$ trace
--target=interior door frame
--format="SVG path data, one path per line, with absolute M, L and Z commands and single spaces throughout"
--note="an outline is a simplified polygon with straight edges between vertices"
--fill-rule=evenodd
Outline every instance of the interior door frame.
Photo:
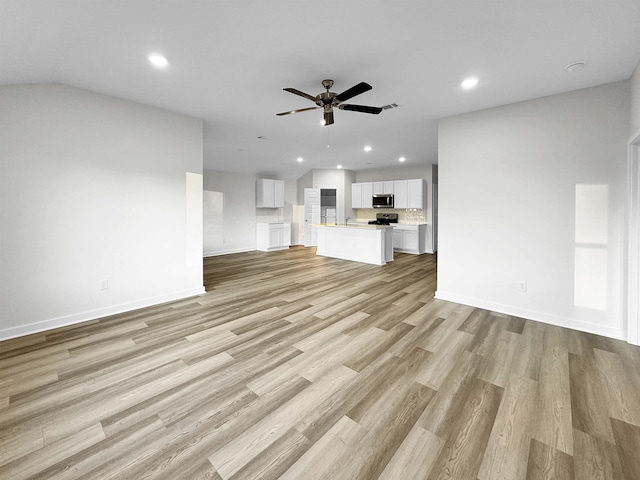
M 627 302 L 627 340 L 629 344 L 640 345 L 640 131 L 630 137 L 628 145 L 628 177 L 629 189 L 628 212 L 628 269 Z
M 341 216 L 342 212 L 340 208 L 341 204 L 341 199 L 339 189 L 337 185 L 323 185 L 325 184 L 315 187 L 320 189 L 320 198 L 321 196 L 321 191 L 324 190 L 335 190 L 336 192 L 336 223 L 339 223 L 339 219 Z
M 304 228 L 303 245 L 306 247 L 313 247 L 317 245 L 316 239 L 311 239 L 309 233 L 310 229 L 314 229 L 316 228 L 309 225 L 309 219 L 307 213 L 309 207 L 307 195 L 307 191 L 313 190 L 317 191 L 318 202 L 317 206 L 318 212 L 318 222 L 319 220 L 321 200 L 321 192 L 320 188 L 316 187 L 305 187 L 303 191 L 303 198 L 304 202 L 303 207 L 303 216 Z

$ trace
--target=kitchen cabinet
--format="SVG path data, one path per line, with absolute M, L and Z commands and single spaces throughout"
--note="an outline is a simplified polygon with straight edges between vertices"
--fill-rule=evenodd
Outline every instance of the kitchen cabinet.
M 373 186 L 373 182 L 366 182 L 362 183 L 353 183 L 351 191 L 352 195 L 352 208 L 372 208 Z
M 407 204 L 406 208 L 425 209 L 426 207 L 426 187 L 424 179 L 412 179 L 407 181 Z
M 402 224 L 394 225 L 393 242 L 394 251 L 398 251 L 406 253 L 421 254 L 426 252 L 426 245 L 427 225 L 425 224 L 414 225 Z
M 351 187 L 351 204 L 352 208 L 362 208 L 362 183 L 353 183 Z
M 403 208 L 422 209 L 426 208 L 426 193 L 425 179 L 411 179 L 409 180 L 400 180 L 394 181 L 394 208 Z
M 378 181 L 373 183 L 373 194 L 394 194 L 394 181 Z
M 382 193 L 385 194 L 394 194 L 394 181 L 383 181 L 383 189 Z
M 407 204 L 408 198 L 408 180 L 395 180 L 394 183 L 394 208 L 408 208 Z
M 291 231 L 291 224 L 286 222 L 257 223 L 257 248 L 258 250 L 267 252 L 277 250 L 288 249 L 290 245 Z
M 373 194 L 394 194 L 394 208 L 403 209 L 426 209 L 426 183 L 424 179 L 411 179 L 409 180 L 383 181 L 356 183 L 352 183 L 352 208 L 372 208 L 372 198 Z
M 284 180 L 264 179 L 256 179 L 256 207 L 261 208 L 284 208 Z
M 362 208 L 372 208 L 373 186 L 373 182 L 362 183 Z

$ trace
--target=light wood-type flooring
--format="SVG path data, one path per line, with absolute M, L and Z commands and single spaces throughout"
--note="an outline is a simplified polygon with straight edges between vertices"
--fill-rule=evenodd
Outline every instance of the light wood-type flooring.
M 273 253 L 252 252 L 205 259 L 206 295 L 0 343 L 0 479 L 177 479 L 397 480 L 640 479 L 640 348 L 618 341 L 433 299 L 436 277 L 434 256 L 397 254 L 394 263 L 379 267 L 314 256 L 314 250 L 300 247 Z

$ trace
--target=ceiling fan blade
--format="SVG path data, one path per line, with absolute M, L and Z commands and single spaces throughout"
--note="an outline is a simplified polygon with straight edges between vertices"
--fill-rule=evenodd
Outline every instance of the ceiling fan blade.
M 340 102 L 347 100 L 363 93 L 372 89 L 374 87 L 364 82 L 358 84 L 339 94 L 334 98 Z
M 310 110 L 314 110 L 319 108 L 321 107 L 307 107 L 309 108 L 298 109 L 285 112 L 278 113 L 275 115 L 281 116 L 293 114 L 301 112 Z
M 294 88 L 284 88 L 283 90 L 303 97 L 315 102 L 316 98 L 315 97 L 303 92 L 298 90 Z
M 334 123 L 334 119 L 333 110 L 331 109 L 325 109 L 324 113 L 324 117 L 325 125 L 326 126 L 330 125 Z
M 342 104 L 338 106 L 341 110 L 353 111 L 372 114 L 377 114 L 381 113 L 383 109 L 381 107 L 377 107 L 358 105 L 346 104 Z

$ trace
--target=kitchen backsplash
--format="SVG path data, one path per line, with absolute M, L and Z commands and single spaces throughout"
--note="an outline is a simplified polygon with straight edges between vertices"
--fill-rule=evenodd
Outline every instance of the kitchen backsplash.
M 362 221 L 364 222 L 370 220 L 375 219 L 377 213 L 398 213 L 398 221 L 401 223 L 427 223 L 427 219 L 426 210 L 422 209 L 408 209 L 372 208 L 370 209 L 356 209 L 356 221 Z

